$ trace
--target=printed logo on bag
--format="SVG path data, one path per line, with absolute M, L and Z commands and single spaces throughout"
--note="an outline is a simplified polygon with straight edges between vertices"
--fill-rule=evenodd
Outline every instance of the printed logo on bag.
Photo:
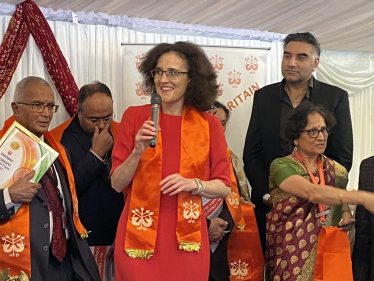
M 218 74 L 219 72 L 219 71 L 223 69 L 224 64 L 223 63 L 223 59 L 225 58 L 220 57 L 219 58 L 217 54 L 216 56 L 210 57 L 209 59 L 213 67 L 216 71 Z
M 233 206 L 234 208 L 238 208 L 240 200 L 240 198 L 237 193 L 233 192 L 232 191 L 228 197 L 229 204 Z
M 248 263 L 244 262 L 243 263 L 240 259 L 238 262 L 235 262 L 231 263 L 231 265 L 230 272 L 232 276 L 236 276 L 236 279 L 242 280 L 246 279 L 244 277 L 248 275 L 248 268 L 247 270 Z
M 193 201 L 191 199 L 189 204 L 188 202 L 183 203 L 184 208 L 186 208 L 183 211 L 183 216 L 187 221 L 188 219 L 188 223 L 195 223 L 195 220 L 200 217 L 199 205 L 195 203 L 191 202 Z
M 141 61 L 144 56 L 143 52 L 141 55 L 139 55 L 135 56 L 136 62 L 135 61 L 136 65 L 136 68 L 140 68 L 139 67 L 141 63 Z
M 155 213 L 148 210 L 144 211 L 144 209 L 142 206 L 140 210 L 136 208 L 135 210 L 132 210 L 133 215 L 132 218 L 132 224 L 136 226 L 138 230 L 142 230 L 145 231 L 151 226 L 153 221 L 152 216 Z
M 258 58 L 256 57 L 250 56 L 252 57 L 248 57 L 245 59 L 246 63 L 246 70 L 248 70 L 250 74 L 255 74 L 255 73 L 258 69 L 259 64 L 258 63 Z
M 141 82 L 139 82 L 135 84 L 136 88 L 136 95 L 141 97 L 141 99 L 145 99 L 151 94 L 145 90 L 145 85 L 144 81 Z
M 241 73 L 235 70 L 228 72 L 228 81 L 230 85 L 232 85 L 233 88 L 237 88 L 239 87 L 237 86 L 241 84 Z
M 3 247 L 3 251 L 8 254 L 9 254 L 9 257 L 19 257 L 19 253 L 23 252 L 25 244 L 23 242 L 23 238 L 24 240 L 25 236 L 19 235 L 17 235 L 13 232 L 11 235 L 11 237 L 7 235 L 4 236 L 6 237 L 2 237 L 2 239 L 4 242 Z

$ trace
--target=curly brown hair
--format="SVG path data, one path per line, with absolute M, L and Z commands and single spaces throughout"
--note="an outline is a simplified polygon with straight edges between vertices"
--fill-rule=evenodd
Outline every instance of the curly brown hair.
M 186 90 L 184 104 L 193 106 L 200 111 L 205 111 L 210 109 L 216 98 L 218 91 L 218 85 L 216 81 L 217 76 L 209 60 L 203 50 L 195 44 L 188 42 L 177 42 L 173 44 L 163 43 L 156 46 L 149 51 L 142 60 L 139 70 L 143 77 L 146 91 L 153 93 L 155 90 L 155 86 L 154 79 L 151 74 L 151 70 L 155 69 L 159 58 L 166 53 L 174 53 L 187 61 L 188 71 L 188 77 L 190 81 Z

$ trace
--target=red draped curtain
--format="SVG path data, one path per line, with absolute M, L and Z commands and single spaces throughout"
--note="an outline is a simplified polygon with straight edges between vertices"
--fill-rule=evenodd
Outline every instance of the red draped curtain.
M 37 5 L 31 0 L 27 0 L 17 5 L 18 6 L 10 22 L 2 43 L 0 50 L 0 99 L 3 96 L 11 80 L 18 63 L 27 44 L 30 32 L 34 38 L 36 43 L 40 50 L 46 65 L 48 71 L 65 106 L 68 113 L 72 116 L 77 112 L 77 98 L 79 90 L 56 40 L 49 25 Z

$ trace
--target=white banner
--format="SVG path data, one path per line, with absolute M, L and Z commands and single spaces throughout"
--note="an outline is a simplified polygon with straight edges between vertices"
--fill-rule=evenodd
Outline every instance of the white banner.
M 205 46 L 203 48 L 217 73 L 220 89 L 218 100 L 227 106 L 232 113 L 226 132 L 226 136 L 229 148 L 241 159 L 243 151 L 244 143 L 252 108 L 254 90 L 259 89 L 265 85 L 266 66 L 268 49 L 239 48 L 235 47 L 210 47 Z M 123 68 L 123 88 L 129 91 L 122 96 L 122 103 L 128 105 L 142 105 L 150 102 L 149 94 L 141 90 L 142 79 L 140 74 L 137 69 L 140 63 L 140 59 L 155 45 L 124 44 Z

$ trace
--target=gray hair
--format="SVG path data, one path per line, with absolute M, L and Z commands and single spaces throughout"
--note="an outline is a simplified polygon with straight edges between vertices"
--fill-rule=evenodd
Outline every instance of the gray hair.
M 17 83 L 16 88 L 14 93 L 13 102 L 22 102 L 24 98 L 25 92 L 26 87 L 31 83 L 32 83 L 51 86 L 50 85 L 50 84 L 42 78 L 33 76 L 28 76 Z

